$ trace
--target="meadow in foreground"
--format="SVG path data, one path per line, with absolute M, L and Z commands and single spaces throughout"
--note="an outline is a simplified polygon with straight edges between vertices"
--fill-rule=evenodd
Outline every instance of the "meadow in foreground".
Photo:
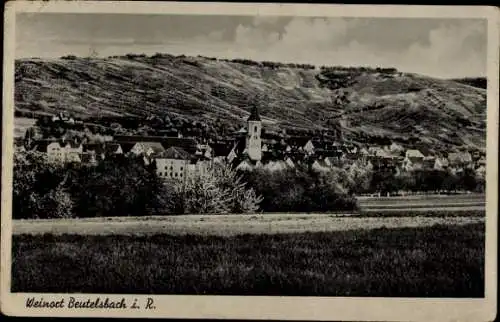
M 379 229 L 348 231 L 266 235 L 248 234 L 236 236 L 171 236 L 167 235 L 135 236 L 18 235 L 13 236 L 12 292 L 49 292 L 187 294 L 338 296 L 442 297 L 484 297 L 484 244 L 485 227 L 482 223 L 461 226 L 437 226 L 422 228 Z

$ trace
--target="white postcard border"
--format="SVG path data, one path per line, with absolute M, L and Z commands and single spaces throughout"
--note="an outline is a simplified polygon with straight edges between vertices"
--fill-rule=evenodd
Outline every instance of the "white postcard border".
M 334 320 L 435 321 L 452 320 L 459 321 L 491 321 L 496 317 L 497 253 L 498 168 L 498 120 L 499 12 L 495 7 L 427 6 L 316 5 L 302 4 L 251 4 L 217 3 L 143 2 L 121 1 L 112 2 L 76 1 L 71 2 L 13 1 L 6 3 L 4 37 L 4 82 L 2 154 L 2 214 L 1 291 L 0 295 L 1 307 L 4 314 L 18 316 L 43 316 L 66 317 L 78 316 L 99 317 L 213 318 L 228 319 Z M 12 228 L 11 217 L 13 134 L 13 113 L 15 30 L 15 14 L 19 12 L 53 12 L 163 14 L 308 16 L 312 16 L 438 18 L 488 18 L 488 40 L 487 151 L 487 173 L 486 196 L 487 201 L 485 275 L 485 299 L 404 298 L 326 297 L 229 296 L 142 295 L 70 294 L 48 294 L 10 293 L 11 241 Z M 119 299 L 123 298 L 131 302 L 137 298 L 140 303 L 146 303 L 147 298 L 154 298 L 155 310 L 70 309 L 29 309 L 25 307 L 26 299 L 32 296 L 42 297 L 46 300 L 55 300 L 72 297 L 84 299 L 102 298 Z

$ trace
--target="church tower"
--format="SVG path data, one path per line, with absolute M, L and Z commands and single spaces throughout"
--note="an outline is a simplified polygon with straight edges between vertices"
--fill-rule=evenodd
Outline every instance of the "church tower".
M 262 123 L 256 106 L 254 106 L 251 112 L 251 114 L 247 121 L 248 124 L 246 142 L 246 148 L 249 158 L 254 161 L 260 161 L 262 157 L 262 142 L 261 137 Z

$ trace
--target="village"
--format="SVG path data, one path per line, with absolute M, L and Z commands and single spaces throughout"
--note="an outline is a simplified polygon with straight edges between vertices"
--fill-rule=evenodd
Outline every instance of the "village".
M 472 153 L 468 151 L 453 152 L 446 155 L 425 155 L 417 149 L 407 149 L 396 143 L 384 146 L 368 146 L 360 147 L 349 143 L 328 141 L 323 139 L 301 136 L 278 140 L 265 137 L 262 132 L 263 126 L 258 109 L 254 106 L 247 121 L 247 126 L 232 134 L 231 138 L 218 141 L 199 142 L 196 137 L 167 136 L 115 135 L 107 138 L 105 142 L 95 143 L 86 143 L 76 138 L 72 139 L 60 138 L 41 138 L 27 144 L 25 137 L 15 141 L 17 153 L 28 150 L 38 151 L 46 155 L 48 162 L 61 163 L 80 163 L 94 166 L 100 161 L 114 156 L 141 157 L 145 164 L 155 163 L 158 177 L 183 180 L 192 174 L 205 172 L 215 163 L 225 163 L 240 171 L 250 171 L 259 168 L 275 171 L 290 169 L 300 166 L 319 172 L 326 172 L 335 168 L 350 170 L 354 167 L 360 167 L 366 170 L 388 171 L 396 174 L 409 173 L 416 170 L 438 170 L 458 174 L 467 169 L 473 170 L 476 176 L 484 179 L 486 171 L 485 155 L 476 151 Z M 71 124 L 76 122 L 68 117 L 64 121 Z M 65 117 L 53 116 L 53 121 Z

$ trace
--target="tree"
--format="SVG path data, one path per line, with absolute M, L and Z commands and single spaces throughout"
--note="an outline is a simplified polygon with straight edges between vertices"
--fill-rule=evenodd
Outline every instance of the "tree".
M 179 180 L 175 182 L 178 202 L 174 202 L 182 213 L 195 213 L 220 214 L 232 212 L 238 213 L 257 212 L 262 198 L 252 189 L 246 187 L 246 183 L 242 182 L 242 176 L 238 175 L 229 165 L 216 164 L 204 173 L 196 172 L 191 174 L 183 181 Z
M 73 209 L 74 204 L 70 194 L 60 185 L 56 188 L 52 190 L 47 194 L 43 195 L 40 201 L 41 205 L 39 209 L 39 214 L 45 214 L 49 218 L 70 218 L 74 216 Z
M 76 177 L 72 180 L 70 189 L 76 200 L 75 210 L 78 215 L 82 217 L 109 216 L 141 216 L 150 214 L 150 210 L 159 210 L 164 206 L 160 203 L 163 199 L 157 197 L 163 193 L 163 184 L 156 175 L 155 170 L 150 167 L 145 167 L 141 158 L 126 158 L 122 156 L 117 156 L 113 158 L 110 157 L 100 163 L 95 167 L 83 167 L 75 172 Z
M 72 216 L 73 202 L 69 193 L 65 190 L 64 169 L 61 165 L 47 162 L 46 157 L 43 153 L 31 151 L 14 154 L 13 182 L 13 218 L 54 218 L 68 217 Z
M 372 178 L 373 172 L 371 168 L 367 166 L 363 166 L 357 162 L 355 162 L 349 167 L 348 172 L 350 179 L 349 185 L 347 187 L 351 192 L 356 193 L 361 193 L 369 189 Z

